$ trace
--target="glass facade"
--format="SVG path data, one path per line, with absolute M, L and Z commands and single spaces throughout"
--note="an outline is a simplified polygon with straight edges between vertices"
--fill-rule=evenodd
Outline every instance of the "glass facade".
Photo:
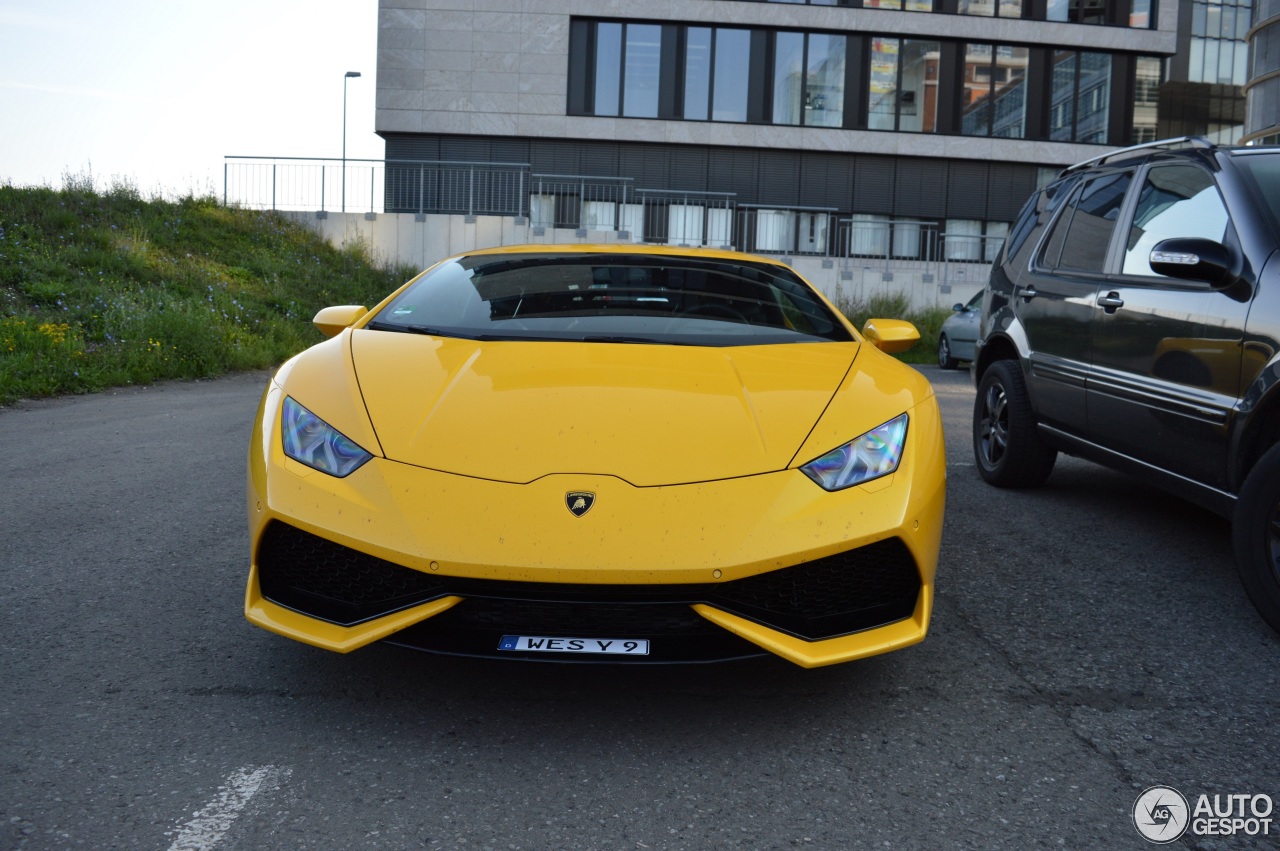
M 1159 58 L 1004 44 L 807 31 L 583 21 L 573 31 L 588 47 L 571 51 L 570 77 L 589 76 L 593 96 L 574 114 L 779 125 L 1122 145 L 1156 137 L 1162 62 Z M 1112 109 L 1135 98 L 1133 109 Z
M 1039 7 L 1028 0 L 955 0 L 954 13 L 990 17 L 1021 18 L 1118 26 L 1147 29 L 1154 26 L 1154 0 L 1047 0 L 1045 10 L 1037 15 L 1036 11 Z M 869 8 L 943 13 L 951 10 L 946 0 L 755 0 L 764 2 Z
M 1191 33 L 1189 56 L 1188 81 L 1215 84 L 1243 85 L 1248 80 L 1248 46 L 1244 39 L 1251 26 L 1252 13 L 1250 0 L 1192 0 Z

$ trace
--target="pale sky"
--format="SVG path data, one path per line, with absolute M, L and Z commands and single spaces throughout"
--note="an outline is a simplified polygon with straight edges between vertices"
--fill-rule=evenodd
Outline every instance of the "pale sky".
M 344 72 L 359 71 L 363 76 L 347 81 L 347 158 L 383 158 L 385 146 L 374 133 L 377 0 L 0 0 L 0 184 L 62 186 L 64 174 L 92 173 L 99 190 L 115 179 L 131 180 L 144 195 L 221 194 L 224 155 L 341 157 Z

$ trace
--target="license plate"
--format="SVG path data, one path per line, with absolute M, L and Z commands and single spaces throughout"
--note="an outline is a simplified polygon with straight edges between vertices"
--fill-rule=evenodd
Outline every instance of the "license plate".
M 649 655 L 649 640 L 634 639 L 574 638 L 513 635 L 504 635 L 497 649 L 507 651 L 600 654 L 615 655 Z

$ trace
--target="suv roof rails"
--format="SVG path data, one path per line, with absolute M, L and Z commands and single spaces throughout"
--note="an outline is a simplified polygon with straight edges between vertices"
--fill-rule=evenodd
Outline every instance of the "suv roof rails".
M 1183 136 L 1136 145 L 1109 152 L 1080 162 L 1066 168 L 1060 173 L 1060 177 L 1091 166 L 1101 164 L 1111 159 L 1148 150 L 1175 150 L 1187 148 L 1214 149 L 1218 147 L 1215 143 L 1202 136 Z

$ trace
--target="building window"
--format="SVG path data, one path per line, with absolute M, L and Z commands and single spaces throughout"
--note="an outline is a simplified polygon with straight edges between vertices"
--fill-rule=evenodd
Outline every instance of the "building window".
M 937 131 L 936 120 L 940 42 L 877 37 L 870 40 L 869 62 L 868 129 L 932 133 Z
M 749 30 L 717 28 L 715 32 L 712 107 L 712 121 L 743 122 L 747 121 L 749 67 L 751 34 Z
M 882 9 L 933 12 L 933 0 L 864 0 L 861 4 L 863 8 L 878 8 Z
M 654 115 L 636 117 L 679 117 L 687 120 L 745 122 L 747 118 L 748 94 L 748 71 L 751 55 L 751 30 L 691 26 L 683 28 L 684 56 L 677 60 L 680 68 L 665 69 L 668 74 L 681 77 L 683 99 L 674 116 L 663 116 L 657 93 L 664 69 L 660 67 L 661 49 L 660 38 L 653 54 L 654 70 L 652 77 L 646 76 L 646 66 L 637 67 L 636 72 L 641 78 L 652 82 L 655 94 L 653 102 L 658 111 Z M 601 23 L 595 26 L 602 28 L 609 24 Z
M 593 60 L 592 114 L 599 116 L 616 116 L 620 114 L 627 117 L 656 118 L 659 114 L 659 90 L 662 26 L 639 24 L 599 23 L 595 29 L 595 54 Z
M 962 133 L 966 135 L 1023 138 L 1027 137 L 1027 74 L 1030 53 L 1028 48 L 998 45 L 968 44 L 965 48 L 965 72 L 962 121 Z
M 659 73 L 662 29 L 659 25 L 626 24 L 626 44 L 624 56 L 623 99 L 623 115 L 631 117 L 654 118 L 658 117 L 659 91 Z
M 684 94 L 683 117 L 687 119 L 706 120 L 709 116 L 710 93 L 712 61 L 712 29 L 703 27 L 689 27 L 686 32 L 684 67 Z
M 594 71 L 593 114 L 600 116 L 618 116 L 621 69 L 620 64 L 623 24 L 601 23 L 596 28 L 596 50 L 594 60 Z
M 1111 58 L 1108 54 L 1068 51 L 1056 51 L 1053 58 L 1050 133 L 1050 140 L 1102 144 L 1107 142 L 1111 80 Z
M 1154 27 L 1154 0 L 1048 0 L 1044 20 L 1096 25 L 1108 25 L 1147 29 Z
M 773 99 L 773 124 L 799 125 L 802 119 L 804 94 L 804 66 L 805 38 L 803 33 L 781 32 L 775 34 L 774 50 Z
M 1142 144 L 1155 141 L 1157 137 L 1158 106 L 1163 62 L 1157 57 L 1135 57 L 1135 78 L 1131 144 Z
M 1129 27 L 1147 29 L 1152 28 L 1153 20 L 1152 12 L 1153 8 L 1153 0 L 1133 0 L 1129 13 Z
M 963 15 L 994 17 L 1023 18 L 1023 0 L 958 0 L 957 13 Z
M 1189 81 L 1212 84 L 1244 85 L 1247 81 L 1248 47 L 1245 39 L 1252 22 L 1251 4 L 1237 0 L 1218 0 L 1214 2 L 1195 0 L 1192 4 L 1192 19 L 1188 75 Z
M 806 68 L 805 125 L 828 127 L 842 127 L 844 123 L 844 110 L 847 40 L 844 35 L 810 34 L 808 38 L 808 55 Z
M 780 32 L 775 35 L 773 81 L 773 124 L 842 127 L 843 121 L 846 40 L 844 36 Z
M 570 35 L 570 114 L 653 119 L 765 123 L 783 126 L 864 129 L 1120 145 L 1154 137 L 1161 59 L 1137 56 L 1116 66 L 1109 53 L 868 35 L 603 21 L 575 21 Z M 1134 85 L 1134 107 L 1121 113 L 1112 91 Z M 1115 80 L 1117 67 L 1127 75 L 1133 67 L 1134 79 Z M 1049 102 L 1041 104 L 1034 93 L 1051 92 Z M 1108 138 L 1114 124 L 1123 137 Z M 855 79 L 861 86 L 856 92 L 846 86 Z M 849 68 L 851 55 L 862 66 Z

